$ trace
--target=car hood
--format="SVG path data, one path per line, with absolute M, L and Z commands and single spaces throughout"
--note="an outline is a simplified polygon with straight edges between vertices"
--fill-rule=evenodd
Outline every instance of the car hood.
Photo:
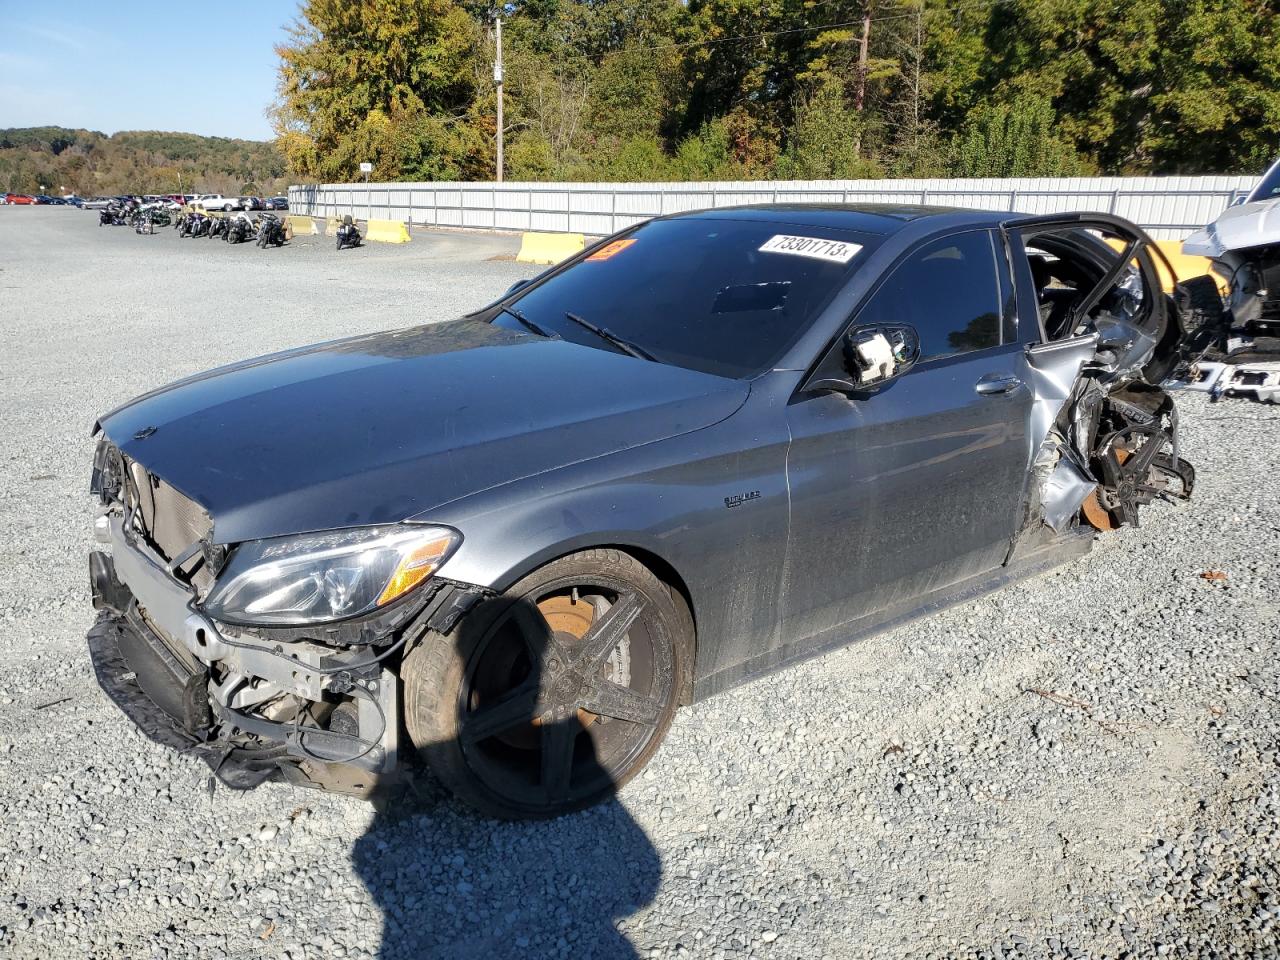
M 1228 251 L 1246 249 L 1280 242 L 1280 198 L 1243 204 L 1229 208 L 1211 224 L 1187 237 L 1182 248 L 1184 254 L 1217 257 Z
M 100 419 L 102 432 L 127 455 L 205 508 L 214 522 L 214 539 L 224 543 L 340 527 L 401 521 L 473 493 L 575 463 L 700 429 L 726 418 L 746 400 L 749 384 L 562 341 L 534 338 L 479 321 L 467 319 L 321 344 L 239 363 L 185 379 L 134 400 Z

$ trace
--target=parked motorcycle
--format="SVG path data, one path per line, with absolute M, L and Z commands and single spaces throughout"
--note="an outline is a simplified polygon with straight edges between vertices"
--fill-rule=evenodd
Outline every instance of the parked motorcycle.
M 252 221 L 243 212 L 224 221 L 223 238 L 229 243 L 240 243 L 253 238 L 254 229 Z
M 157 205 L 145 205 L 134 211 L 131 222 L 137 234 L 154 234 L 156 226 L 167 226 L 170 222 L 170 217 L 167 211 Z
M 350 215 L 345 215 L 342 223 L 338 228 L 336 234 L 336 248 L 339 252 L 346 247 L 359 247 L 362 242 L 362 238 Z
M 185 231 L 182 235 L 192 237 L 202 237 L 207 236 L 210 228 L 211 218 L 203 214 L 194 212 L 188 215 Z
M 268 213 L 259 218 L 258 226 L 258 246 L 264 250 L 269 244 L 278 247 L 283 246 L 287 239 L 284 223 L 273 214 Z

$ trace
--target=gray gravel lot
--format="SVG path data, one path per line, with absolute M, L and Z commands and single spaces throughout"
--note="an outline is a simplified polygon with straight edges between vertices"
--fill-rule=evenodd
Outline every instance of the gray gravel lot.
M 245 794 L 210 788 L 207 767 L 146 741 L 95 687 L 82 638 L 92 619 L 87 586 L 89 429 L 95 415 L 157 384 L 219 363 L 311 341 L 456 315 L 491 298 L 531 268 L 487 259 L 515 251 L 513 239 L 422 233 L 410 245 L 337 252 L 321 237 L 272 251 L 96 226 L 97 215 L 69 209 L 0 208 L 0 386 L 4 413 L 0 506 L 0 957 L 55 957 L 846 957 L 1277 956 L 1280 925 L 1280 590 L 1280 408 L 1183 396 L 1184 448 L 1200 475 L 1192 503 L 1148 507 L 1141 526 L 1101 538 L 1090 556 L 1056 572 L 749 685 L 680 713 L 662 752 L 614 803 L 548 824 L 493 824 L 473 817 L 428 783 L 411 812 L 378 813 L 366 803 L 273 784 Z

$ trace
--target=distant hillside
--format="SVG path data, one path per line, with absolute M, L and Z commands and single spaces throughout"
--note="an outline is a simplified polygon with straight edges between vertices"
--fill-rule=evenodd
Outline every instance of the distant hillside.
M 284 163 L 273 143 L 154 131 L 123 131 L 110 136 L 94 131 L 54 127 L 0 129 L 0 189 L 11 192 L 89 195 L 131 193 L 221 192 L 231 194 L 274 195 L 283 191 L 288 183 Z

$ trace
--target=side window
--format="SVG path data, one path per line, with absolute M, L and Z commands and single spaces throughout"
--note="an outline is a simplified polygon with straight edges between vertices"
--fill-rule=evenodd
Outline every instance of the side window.
M 899 265 L 857 314 L 856 324 L 910 324 L 920 337 L 922 361 L 998 346 L 1001 342 L 1002 300 L 992 236 L 988 231 L 975 231 L 936 240 L 916 252 Z
M 1091 293 L 1128 243 L 1127 238 L 1093 226 L 1049 230 L 1023 238 L 1046 341 L 1055 341 L 1082 333 L 1104 313 L 1115 320 L 1146 326 L 1153 313 L 1155 302 L 1144 279 L 1142 261 L 1136 258 L 1123 270 L 1086 317 L 1076 317 L 1077 306 Z

